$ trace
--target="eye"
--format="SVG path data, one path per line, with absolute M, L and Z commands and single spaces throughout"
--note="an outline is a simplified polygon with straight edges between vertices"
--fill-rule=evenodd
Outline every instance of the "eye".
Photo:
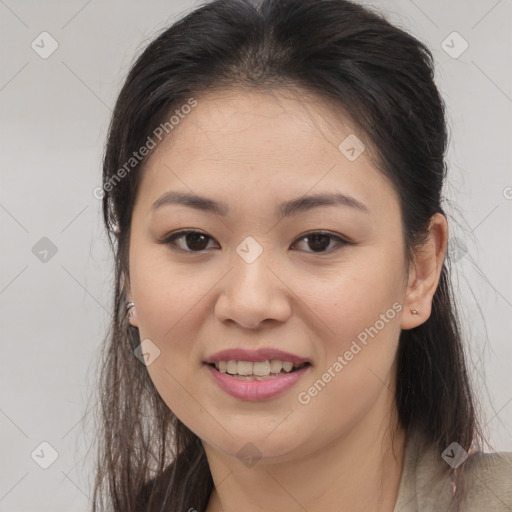
M 172 234 L 158 243 L 175 247 L 179 250 L 187 252 L 202 252 L 208 247 L 208 240 L 214 239 L 200 231 L 184 230 Z M 351 242 L 331 233 L 318 231 L 305 234 L 300 237 L 292 246 L 292 247 L 298 243 L 309 240 L 309 244 L 313 250 L 305 252 L 322 253 L 327 253 L 337 249 L 329 248 L 333 239 L 336 243 L 333 245 L 342 246 L 351 245 Z M 181 244 L 176 242 L 182 240 Z
M 307 251 L 305 252 L 322 253 L 328 253 L 332 252 L 337 248 L 326 250 L 329 246 L 331 240 L 335 240 L 338 247 L 343 246 L 350 245 L 352 243 L 336 235 L 326 232 L 319 232 L 312 232 L 301 236 L 296 243 L 306 240 L 310 240 L 309 245 L 314 249 L 311 251 Z
M 177 246 L 178 250 L 182 250 L 186 252 L 202 252 L 206 248 L 208 239 L 214 240 L 207 235 L 199 231 L 186 230 L 180 231 L 170 235 L 160 242 L 161 243 L 166 245 Z M 178 246 L 180 245 L 175 242 L 182 239 L 185 246 L 189 249 Z

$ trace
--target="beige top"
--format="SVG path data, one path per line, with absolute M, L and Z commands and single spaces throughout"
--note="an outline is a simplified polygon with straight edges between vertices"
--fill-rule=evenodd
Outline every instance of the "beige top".
M 406 441 L 403 470 L 400 482 L 398 496 L 393 512 L 452 512 L 456 511 L 455 505 L 451 503 L 454 489 L 450 474 L 440 475 L 448 463 L 435 451 L 430 450 L 419 433 L 411 432 Z M 467 491 L 466 501 L 462 502 L 461 512 L 512 512 L 512 452 L 482 453 L 470 454 L 464 464 L 464 480 Z M 455 466 L 463 453 L 456 450 L 449 450 L 444 457 L 451 457 Z

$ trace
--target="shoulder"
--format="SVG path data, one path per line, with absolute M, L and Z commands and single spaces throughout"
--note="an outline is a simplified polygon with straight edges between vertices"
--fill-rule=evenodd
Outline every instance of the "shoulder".
M 480 512 L 484 510 L 495 512 L 512 512 L 512 452 L 504 452 L 487 453 L 481 452 L 471 453 L 455 473 L 439 452 L 427 443 L 421 434 L 411 432 L 408 436 L 404 456 L 404 463 L 397 501 L 394 512 L 451 512 L 457 510 L 454 494 L 461 499 L 461 510 L 465 512 Z
M 512 510 L 512 452 L 502 452 L 488 453 L 478 452 L 469 456 L 465 463 L 463 472 L 466 492 L 467 492 L 466 500 L 468 507 L 468 511 L 477 510 L 504 510 L 508 511 Z

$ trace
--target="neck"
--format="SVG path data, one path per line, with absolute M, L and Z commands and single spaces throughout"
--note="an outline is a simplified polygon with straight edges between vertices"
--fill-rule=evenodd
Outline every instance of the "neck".
M 264 458 L 248 469 L 235 457 L 231 457 L 204 443 L 215 487 L 205 512 L 265 512 L 286 510 L 290 512 L 316 512 L 340 509 L 352 512 L 360 512 L 372 510 L 383 512 L 393 512 L 397 497 L 402 470 L 405 445 L 405 432 L 399 424 L 392 399 L 389 395 L 380 406 L 373 408 L 368 415 L 341 436 L 328 443 L 320 450 L 306 456 L 279 463 L 265 463 Z

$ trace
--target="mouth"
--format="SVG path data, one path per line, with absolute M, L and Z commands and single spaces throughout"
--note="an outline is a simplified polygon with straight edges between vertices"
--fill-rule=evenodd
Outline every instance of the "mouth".
M 292 389 L 302 377 L 308 374 L 312 365 L 309 361 L 299 360 L 294 362 L 272 359 L 253 361 L 229 359 L 225 360 L 205 361 L 204 364 L 212 378 L 212 382 L 226 393 L 239 400 L 256 402 L 273 399 Z
M 235 379 L 249 381 L 259 381 L 275 379 L 282 376 L 291 374 L 312 364 L 308 361 L 299 363 L 295 363 L 290 361 L 284 361 L 273 359 L 263 361 L 246 361 L 226 360 L 209 363 L 203 363 L 217 371 Z

